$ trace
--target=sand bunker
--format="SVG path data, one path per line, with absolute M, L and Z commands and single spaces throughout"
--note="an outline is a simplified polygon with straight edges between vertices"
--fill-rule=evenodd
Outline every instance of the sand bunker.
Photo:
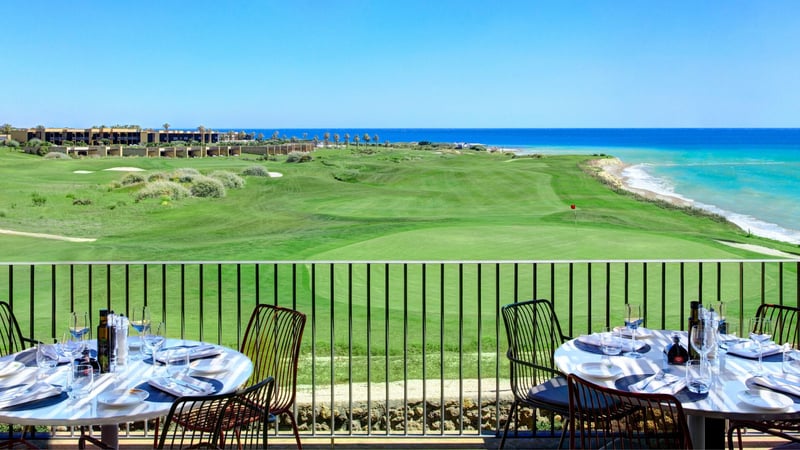
M 269 177 L 276 178 L 282 177 L 283 175 L 282 173 L 272 172 L 268 172 Z
M 762 246 L 753 244 L 747 244 L 727 241 L 721 240 L 716 241 L 732 247 L 733 247 L 742 249 L 766 255 L 780 257 L 785 258 L 796 259 L 799 257 L 798 255 L 789 253 L 774 249 Z
M 81 170 L 76 170 L 72 172 L 76 174 L 87 174 L 94 173 L 93 171 Z
M 71 242 L 93 242 L 97 240 L 93 238 L 76 238 L 50 234 L 40 233 L 35 233 L 16 231 L 8 230 L 4 229 L 0 229 L 0 234 L 12 235 L 19 236 L 29 237 L 50 239 L 55 240 L 59 240 Z
M 134 167 L 115 167 L 106 169 L 103 170 L 110 171 L 124 171 L 128 172 L 145 171 L 145 169 L 138 168 Z

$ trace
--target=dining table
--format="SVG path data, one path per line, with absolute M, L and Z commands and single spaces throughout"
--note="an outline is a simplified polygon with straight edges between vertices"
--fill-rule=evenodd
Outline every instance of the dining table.
M 231 348 L 192 340 L 167 339 L 156 358 L 140 353 L 136 337 L 128 339 L 131 352 L 125 364 L 119 364 L 109 373 L 95 374 L 91 390 L 79 398 L 71 398 L 66 391 L 72 359 L 63 360 L 59 365 L 44 372 L 37 367 L 35 348 L 0 358 L 0 400 L 4 391 L 44 387 L 48 394 L 26 399 L 23 395 L 14 401 L 0 402 L 0 422 L 29 426 L 46 426 L 101 427 L 100 445 L 110 448 L 118 448 L 119 424 L 147 420 L 166 416 L 174 400 L 181 395 L 201 395 L 232 392 L 242 386 L 252 374 L 253 364 L 247 356 Z M 173 350 L 188 352 L 190 365 L 178 375 L 168 373 L 160 355 Z M 96 349 L 96 342 L 90 340 L 89 349 Z
M 597 384 L 621 390 L 648 392 L 647 379 L 663 380 L 665 376 L 676 383 L 669 385 L 662 381 L 649 382 L 655 392 L 666 392 L 674 395 L 680 402 L 687 416 L 692 441 L 695 448 L 725 448 L 725 419 L 770 420 L 797 418 L 800 411 L 800 377 L 785 373 L 782 365 L 783 357 L 781 351 L 762 355 L 762 372 L 758 377 L 758 353 L 743 350 L 751 343 L 747 340 L 732 341 L 727 351 L 718 350 L 711 360 L 712 381 L 708 392 L 701 394 L 690 392 L 685 383 L 686 365 L 669 363 L 665 352 L 676 336 L 684 348 L 688 348 L 687 332 L 640 328 L 636 336 L 636 346 L 642 357 L 630 357 L 627 352 L 614 356 L 603 355 L 598 334 L 580 336 L 564 343 L 554 351 L 555 364 L 560 371 L 566 374 L 574 373 Z M 628 340 L 627 350 L 633 348 Z

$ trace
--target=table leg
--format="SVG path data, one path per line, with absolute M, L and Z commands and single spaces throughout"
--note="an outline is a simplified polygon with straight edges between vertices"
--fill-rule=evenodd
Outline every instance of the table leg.
M 702 416 L 687 415 L 687 421 L 694 449 L 721 450 L 725 449 L 725 419 L 706 418 Z
M 119 449 L 118 438 L 119 425 L 116 424 L 112 425 L 103 425 L 101 428 L 101 439 L 104 444 L 109 448 L 117 450 Z

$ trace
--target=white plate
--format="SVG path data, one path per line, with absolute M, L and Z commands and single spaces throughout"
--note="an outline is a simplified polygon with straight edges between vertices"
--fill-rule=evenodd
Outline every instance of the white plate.
M 12 375 L 16 373 L 25 367 L 24 364 L 17 361 L 11 361 L 0 370 L 0 377 L 4 377 Z
M 148 398 L 149 394 L 147 391 L 140 389 L 133 388 L 131 389 L 117 389 L 104 392 L 98 396 L 98 402 L 106 406 L 119 407 L 129 406 L 138 404 Z
M 192 361 L 190 364 L 192 371 L 199 374 L 203 374 L 212 375 L 227 371 L 229 367 L 229 364 L 225 358 L 208 358 L 206 359 L 200 359 Z
M 764 410 L 770 410 L 779 411 L 784 409 L 793 404 L 792 399 L 786 395 L 771 391 L 759 389 L 753 389 L 739 392 L 738 399 L 742 402 L 752 407 Z
M 620 376 L 622 372 L 620 368 L 614 365 L 608 366 L 601 362 L 586 362 L 588 363 L 583 363 L 577 366 L 578 371 L 587 376 L 604 379 Z

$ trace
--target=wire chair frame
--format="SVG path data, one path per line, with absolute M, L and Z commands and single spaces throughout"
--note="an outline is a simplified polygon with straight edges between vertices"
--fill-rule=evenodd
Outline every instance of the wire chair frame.
M 693 449 L 685 413 L 680 403 L 673 395 L 654 393 L 637 393 L 613 389 L 595 384 L 572 373 L 567 378 L 569 384 L 571 433 L 570 449 L 639 449 L 643 448 L 656 449 Z

